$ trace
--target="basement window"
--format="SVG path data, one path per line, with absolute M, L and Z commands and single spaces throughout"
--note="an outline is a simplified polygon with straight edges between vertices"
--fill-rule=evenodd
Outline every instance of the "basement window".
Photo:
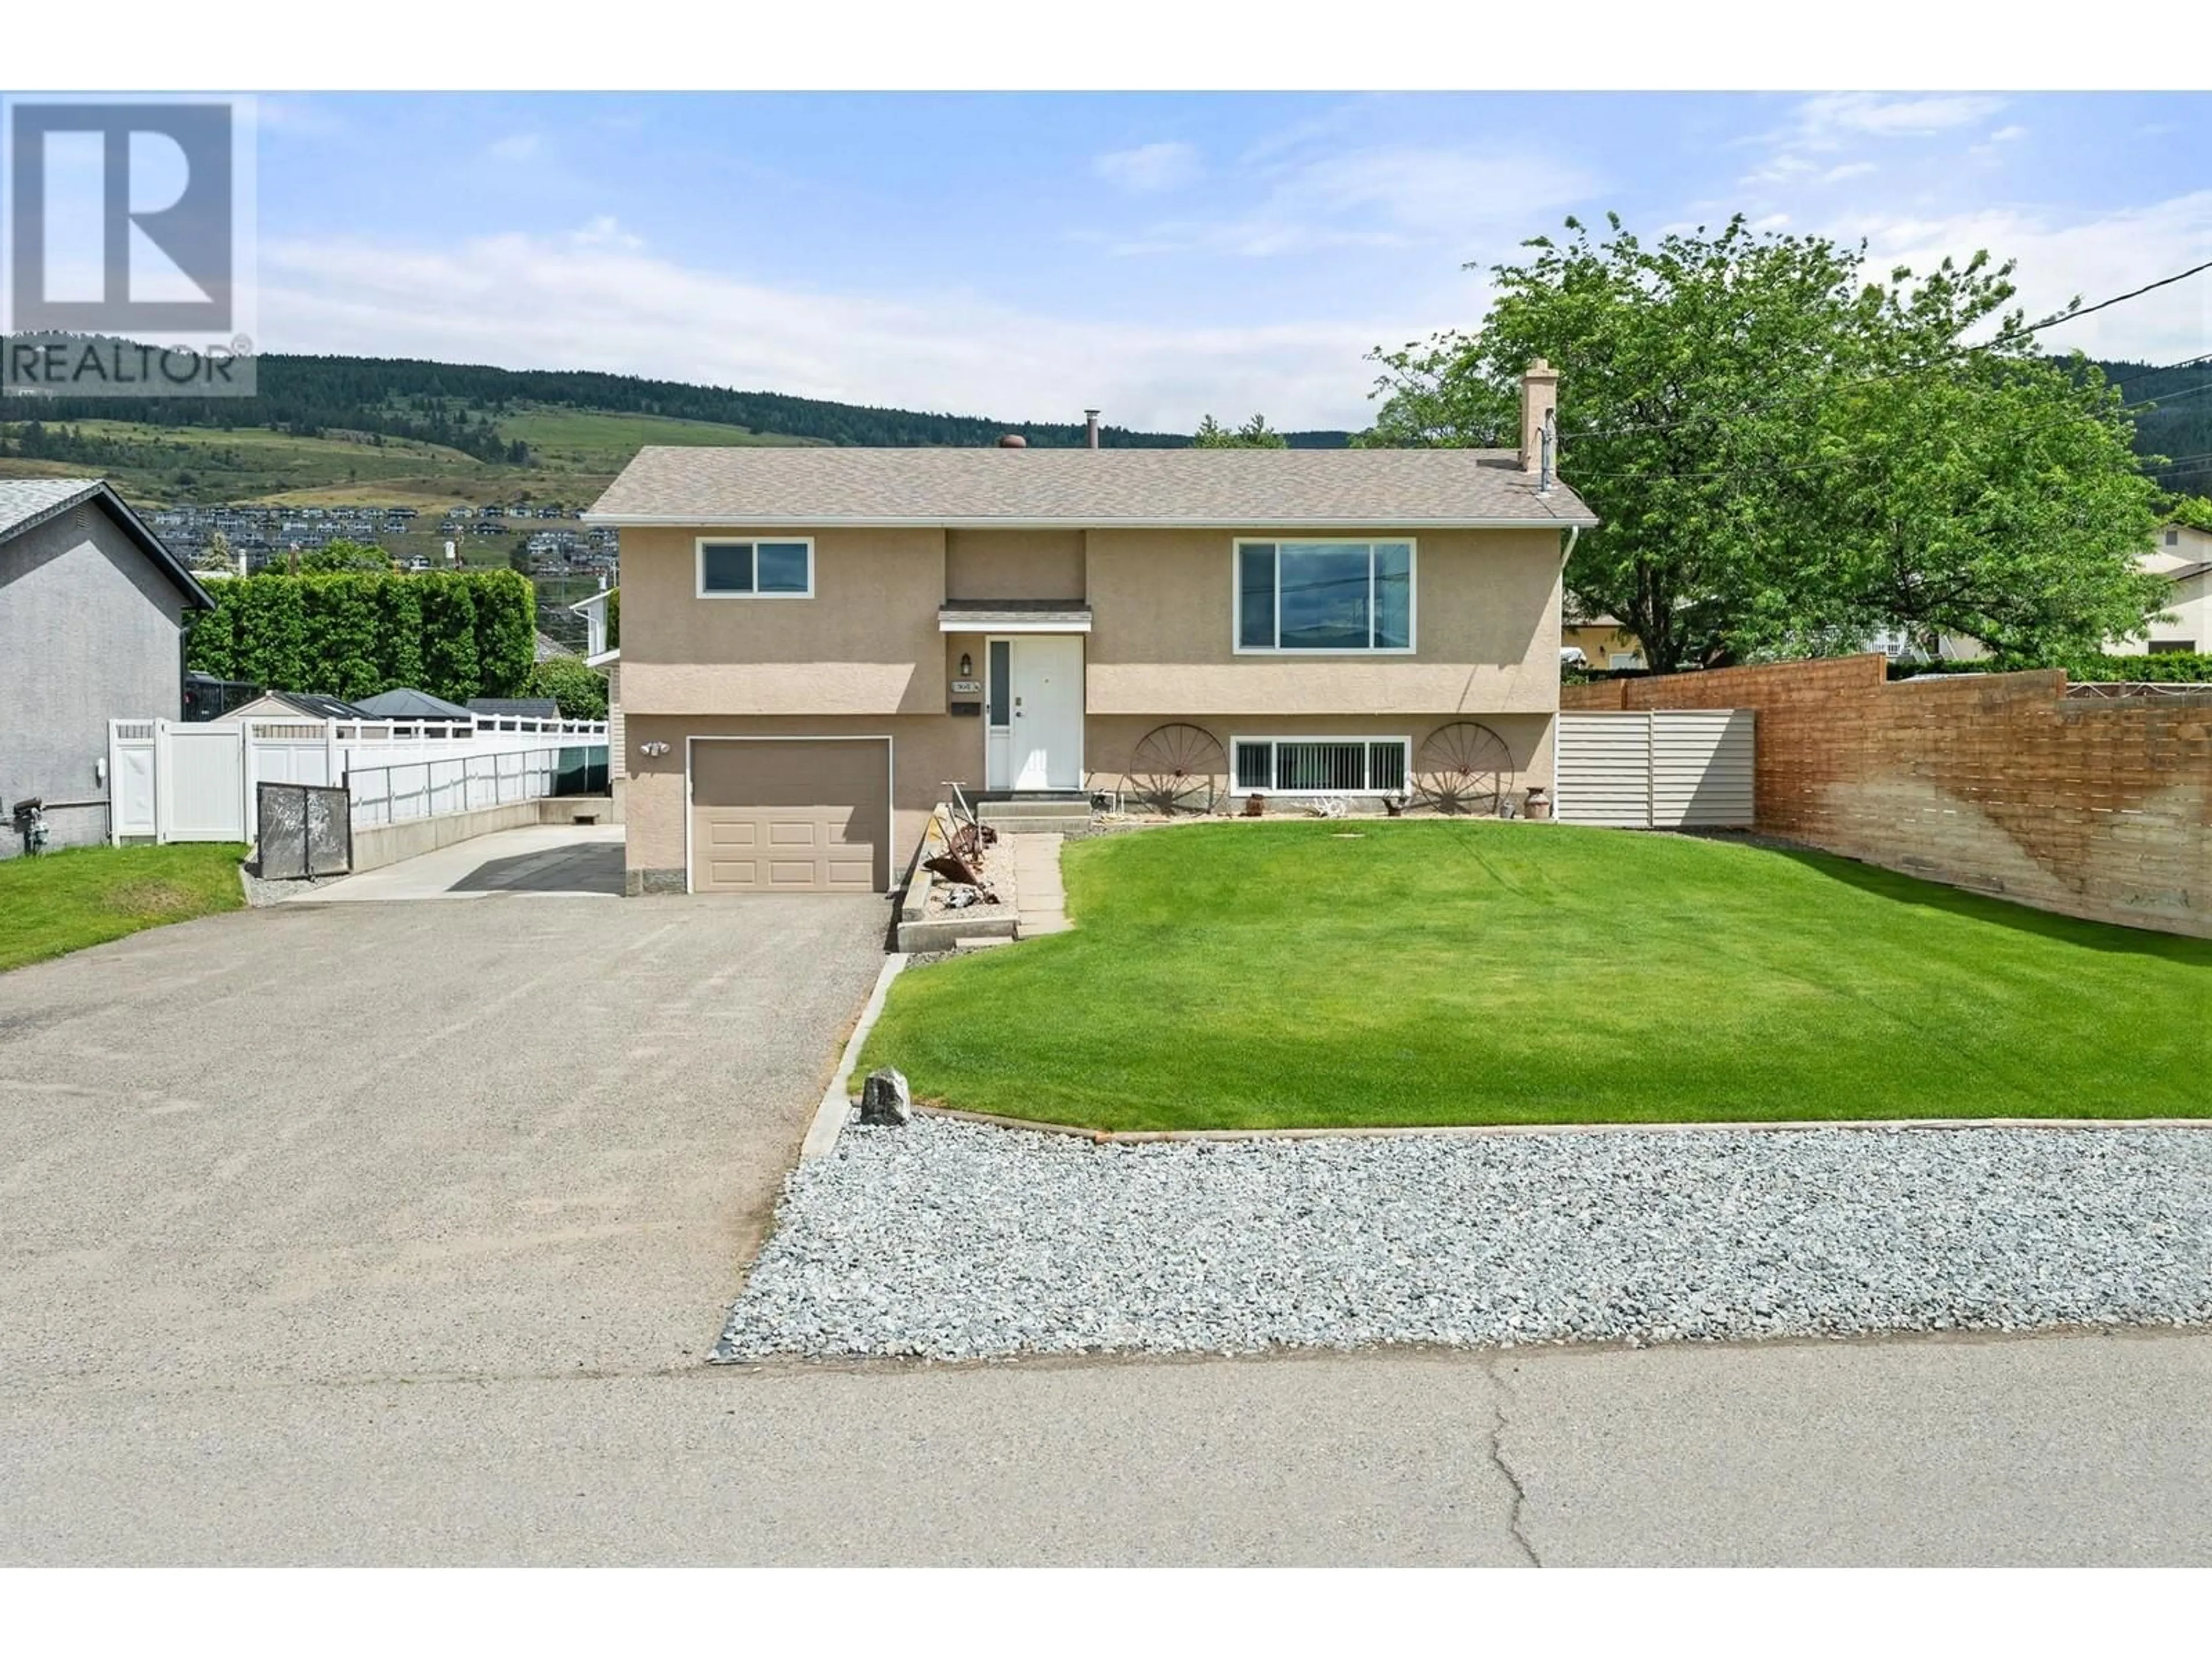
M 1393 794 L 1405 791 L 1409 768 L 1410 739 L 1281 738 L 1235 738 L 1233 768 L 1238 793 L 1361 794 Z
M 701 538 L 696 544 L 696 593 L 698 597 L 811 597 L 813 544 L 807 539 L 739 541 Z

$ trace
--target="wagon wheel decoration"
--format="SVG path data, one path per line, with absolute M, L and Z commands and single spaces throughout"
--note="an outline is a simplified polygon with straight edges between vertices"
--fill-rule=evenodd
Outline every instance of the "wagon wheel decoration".
M 1490 727 L 1474 721 L 1458 721 L 1437 728 L 1421 746 L 1413 781 L 1412 805 L 1445 815 L 1497 816 L 1511 787 L 1515 769 L 1510 747 Z
M 1123 786 L 1127 797 L 1150 811 L 1165 816 L 1208 814 L 1213 809 L 1220 777 L 1226 772 L 1226 754 L 1220 742 L 1207 730 L 1188 723 L 1170 723 L 1152 729 L 1139 743 Z

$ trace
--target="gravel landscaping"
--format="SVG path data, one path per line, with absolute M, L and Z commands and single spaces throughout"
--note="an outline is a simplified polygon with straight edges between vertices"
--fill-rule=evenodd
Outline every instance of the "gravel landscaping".
M 788 1180 L 776 1228 L 732 1311 L 715 1358 L 917 1356 L 945 1360 L 1082 1352 L 1241 1352 L 1277 1347 L 1710 1340 L 1909 1331 L 2212 1323 L 2212 1131 L 2154 1127 L 1622 1132 L 1116 1144 L 923 1118 L 902 1129 L 848 1127 L 834 1157 L 802 1165 Z

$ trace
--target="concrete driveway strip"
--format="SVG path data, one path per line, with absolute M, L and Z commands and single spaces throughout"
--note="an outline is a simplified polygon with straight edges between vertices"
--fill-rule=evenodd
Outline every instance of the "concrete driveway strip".
M 397 905 L 280 906 L 169 927 L 0 976 L 0 1375 L 11 1388 L 85 1379 L 264 1381 L 640 1369 L 682 1363 L 705 1351 L 881 958 L 884 907 L 860 899 L 495 899 Z
M 302 888 L 285 902 L 318 903 L 478 896 L 496 894 L 620 896 L 623 884 L 623 829 L 619 825 L 544 825 L 524 827 L 478 836 L 362 873 Z

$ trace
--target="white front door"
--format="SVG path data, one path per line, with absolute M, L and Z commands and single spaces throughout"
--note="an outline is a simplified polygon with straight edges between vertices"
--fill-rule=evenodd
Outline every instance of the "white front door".
M 1083 780 L 1084 647 L 1080 635 L 1034 635 L 989 641 L 988 665 L 995 678 L 989 689 L 988 787 L 1022 789 L 1077 789 Z

